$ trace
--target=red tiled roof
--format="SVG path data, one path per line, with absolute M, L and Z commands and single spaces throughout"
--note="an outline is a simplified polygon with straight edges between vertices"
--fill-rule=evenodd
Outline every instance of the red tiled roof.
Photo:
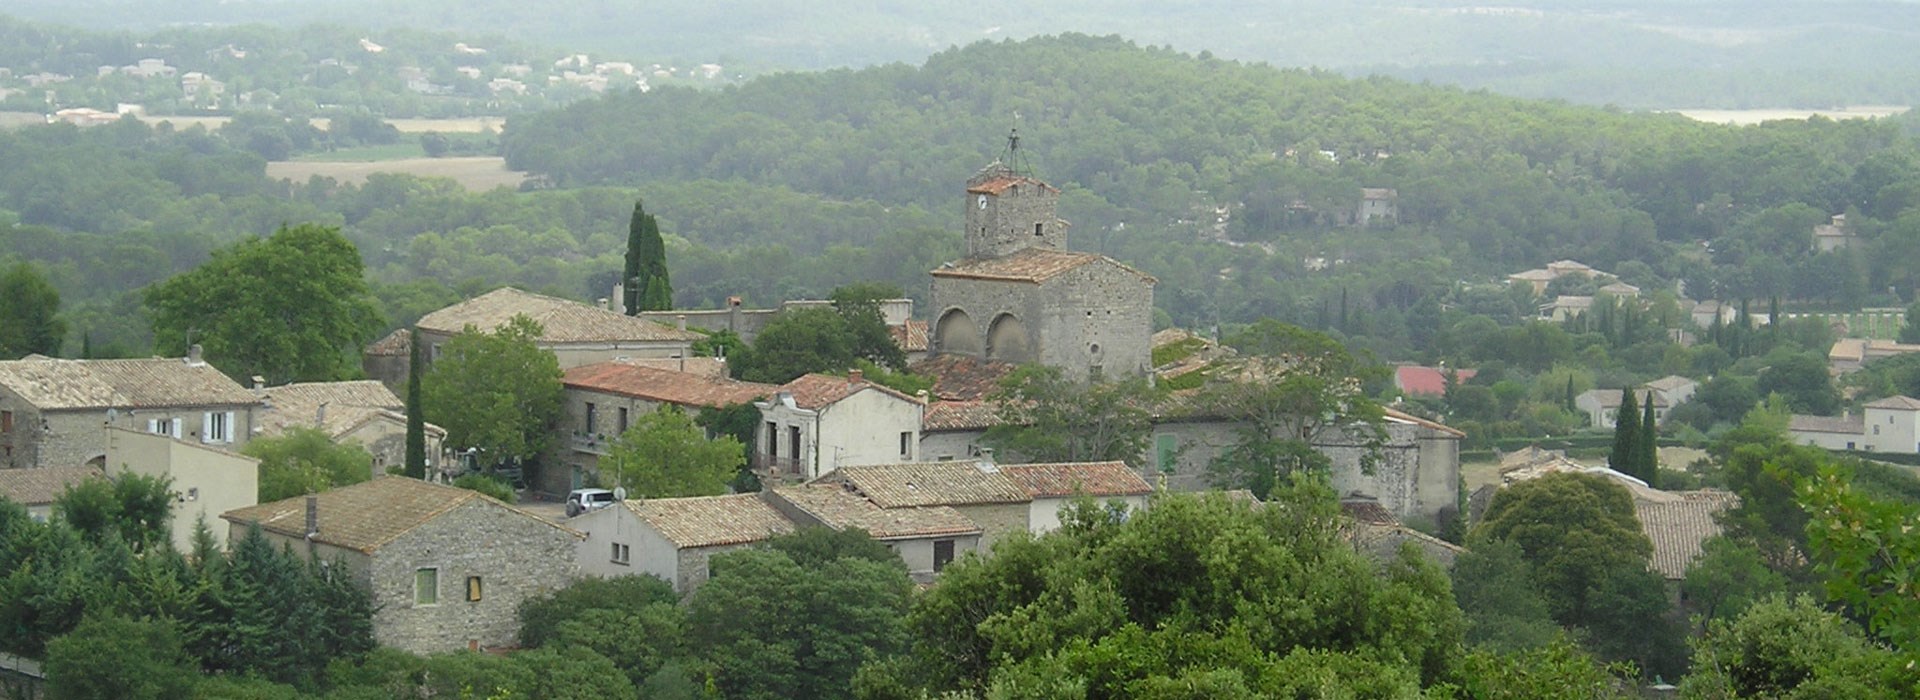
M 1000 404 L 981 400 L 967 401 L 939 401 L 931 403 L 925 411 L 922 424 L 922 432 L 980 430 L 1003 424 L 1000 414 Z
M 1152 486 L 1122 461 L 1078 463 L 1049 463 L 1018 465 L 1004 465 L 998 468 L 1017 484 L 1032 498 L 1060 498 L 1082 495 L 1097 497 L 1120 497 L 1146 495 L 1153 492 Z
M 889 326 L 889 332 L 896 343 L 904 352 L 926 352 L 930 347 L 928 323 L 924 321 L 907 320 L 904 324 L 896 326 Z
M 1389 407 L 1383 407 L 1385 418 L 1390 422 L 1398 422 L 1416 425 L 1438 431 L 1456 437 L 1466 437 L 1464 432 L 1438 422 L 1420 417 Z
M 1722 529 L 1716 519 L 1718 513 L 1738 503 L 1738 499 L 1732 492 L 1701 490 L 1675 494 L 1682 498 L 1665 502 L 1635 501 L 1636 516 L 1653 546 L 1649 567 L 1670 581 L 1683 579 L 1692 562 L 1702 554 L 1704 540 L 1721 533 Z
M 1401 366 L 1396 368 L 1396 386 L 1404 393 L 1411 395 L 1441 395 L 1445 393 L 1446 380 L 1444 371 L 1437 368 L 1421 366 Z M 1477 375 L 1477 370 L 1469 369 L 1455 369 L 1456 381 L 1463 383 Z
M 1013 175 L 1002 175 L 968 185 L 967 193 L 999 195 L 1015 186 L 1025 184 L 1035 185 L 1048 191 L 1058 193 L 1059 190 L 1044 182 L 1028 177 Z
M 866 389 L 874 389 L 903 400 L 917 403 L 918 399 L 884 386 L 867 381 L 816 373 L 810 373 L 775 388 L 776 392 L 791 395 L 796 406 L 806 409 L 817 409 L 839 401 Z
M 1000 381 L 1017 367 L 1012 364 L 956 354 L 940 354 L 909 366 L 911 374 L 934 377 L 935 383 L 931 393 L 942 400 L 961 401 L 973 401 L 982 399 L 999 388 Z
M 948 264 L 929 272 L 933 276 L 944 277 L 1040 283 L 1087 264 L 1104 262 L 1146 280 L 1149 285 L 1158 283 L 1154 277 L 1100 254 L 1035 247 L 1023 249 L 1002 257 L 965 260 Z
M 691 407 L 714 408 L 749 402 L 771 395 L 780 388 L 773 385 L 738 381 L 613 361 L 572 368 L 564 372 L 563 383 L 568 388 L 628 396 Z

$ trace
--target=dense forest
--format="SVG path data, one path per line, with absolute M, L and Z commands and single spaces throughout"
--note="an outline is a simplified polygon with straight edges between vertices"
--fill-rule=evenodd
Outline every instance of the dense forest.
M 1765 2 L 1658 0 L 1549 0 L 1492 6 L 1463 0 L 1370 4 L 1287 1 L 1200 0 L 1174 4 L 1126 0 L 1067 0 L 1043 4 L 990 1 L 948 7 L 901 1 L 827 5 L 771 0 L 737 3 L 664 2 L 637 6 L 618 0 L 590 0 L 549 7 L 499 0 L 286 0 L 241 3 L 210 0 L 16 0 L 8 9 L 25 17 L 96 27 L 126 28 L 255 22 L 292 26 L 318 22 L 377 27 L 432 27 L 472 34 L 504 34 L 517 40 L 681 61 L 812 69 L 920 61 L 937 51 L 983 39 L 1024 38 L 1061 32 L 1118 33 L 1147 43 L 1290 67 L 1316 66 L 1353 75 L 1382 74 L 1528 96 L 1645 108 L 1707 107 L 1754 108 L 1916 103 L 1920 8 L 1910 3 L 1869 0 L 1769 0 Z

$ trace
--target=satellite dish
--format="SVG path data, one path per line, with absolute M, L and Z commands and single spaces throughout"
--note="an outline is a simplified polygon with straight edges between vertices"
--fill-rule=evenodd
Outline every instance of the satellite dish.
M 616 487 L 613 491 L 616 500 L 621 501 L 627 500 L 627 490 L 623 487 Z

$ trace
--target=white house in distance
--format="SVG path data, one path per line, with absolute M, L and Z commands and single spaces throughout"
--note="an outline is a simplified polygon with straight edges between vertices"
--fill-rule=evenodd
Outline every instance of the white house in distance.
M 1597 429 L 1611 429 L 1616 427 L 1618 410 L 1624 401 L 1622 389 L 1594 389 L 1582 393 L 1575 397 L 1575 407 L 1589 417 L 1589 427 Z M 1673 405 L 1662 392 L 1650 390 L 1644 387 L 1636 387 L 1629 390 L 1634 392 L 1639 410 L 1644 411 L 1645 402 L 1651 397 L 1656 423 L 1664 422 L 1667 412 Z
M 1904 396 L 1893 396 L 1865 404 L 1861 415 L 1847 414 L 1837 418 L 1817 416 L 1794 415 L 1790 419 L 1789 434 L 1796 443 L 1836 450 L 1852 450 L 1911 454 L 1920 453 L 1920 400 Z
M 910 462 L 919 459 L 919 443 L 926 400 L 866 381 L 858 369 L 843 377 L 820 374 L 808 374 L 781 386 L 769 400 L 756 402 L 763 419 L 756 433 L 753 466 L 762 478 L 773 482 L 808 481 L 841 467 Z
M 172 543 L 178 551 L 192 551 L 192 534 L 197 522 L 206 521 L 217 544 L 224 548 L 227 543 L 228 528 L 217 527 L 220 516 L 228 511 L 254 505 L 258 502 L 259 461 L 212 445 L 175 439 L 169 436 L 109 426 L 106 430 L 106 474 L 115 475 L 127 472 L 170 479 L 174 499 L 170 523 Z
M 712 555 L 762 542 L 773 536 L 794 532 L 795 524 L 758 494 L 747 493 L 718 496 L 625 501 L 575 517 L 569 524 L 585 534 L 576 551 L 582 574 L 605 577 L 650 574 L 672 583 L 676 591 L 686 594 L 707 580 Z

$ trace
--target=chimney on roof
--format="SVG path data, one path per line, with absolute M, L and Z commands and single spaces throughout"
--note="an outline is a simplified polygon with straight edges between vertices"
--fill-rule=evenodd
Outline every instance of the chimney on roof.
M 678 314 L 676 317 L 676 325 L 678 330 L 685 331 L 687 330 L 687 318 L 685 314 Z
M 742 306 L 742 301 L 741 297 L 736 295 L 727 297 L 727 306 L 736 308 Z
M 851 384 L 861 384 L 865 382 L 863 370 L 857 368 L 848 370 L 847 380 Z
M 263 375 L 253 375 L 249 378 L 253 388 L 257 390 L 265 389 L 266 381 Z
M 316 408 L 316 412 L 315 423 L 316 427 L 324 426 L 326 420 L 327 412 L 328 402 L 321 402 Z
M 203 349 L 201 345 L 197 344 L 193 344 L 189 346 L 185 360 L 189 366 L 200 366 L 205 364 L 202 358 Z
M 318 504 L 317 495 L 311 493 L 306 496 L 305 505 L 306 540 L 312 541 L 318 534 Z
M 999 471 L 994 461 L 994 448 L 988 447 L 981 447 L 979 450 L 979 456 L 976 461 L 978 469 L 983 472 L 990 473 L 995 473 Z
M 599 307 L 605 310 L 613 310 L 610 298 L 603 297 L 601 298 L 597 298 L 596 302 Z

